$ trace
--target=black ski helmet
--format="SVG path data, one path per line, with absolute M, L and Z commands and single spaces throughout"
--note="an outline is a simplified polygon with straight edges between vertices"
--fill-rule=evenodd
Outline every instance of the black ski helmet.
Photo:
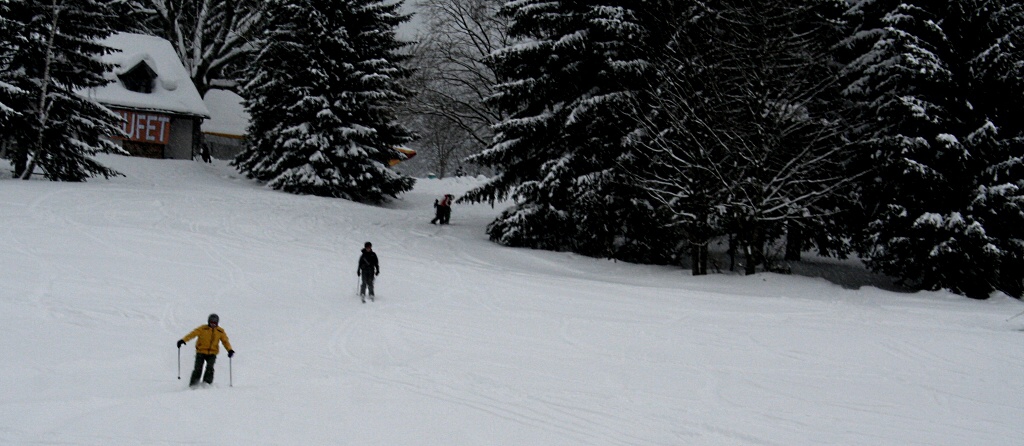
M 364 248 L 368 248 L 372 247 L 372 243 L 368 241 L 364 243 Z
M 219 317 L 218 315 L 214 313 L 215 314 L 210 314 L 208 318 L 208 323 L 219 323 Z

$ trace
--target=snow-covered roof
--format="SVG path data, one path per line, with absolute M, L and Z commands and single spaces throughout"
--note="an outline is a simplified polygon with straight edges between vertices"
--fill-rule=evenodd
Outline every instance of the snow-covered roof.
M 230 91 L 218 89 L 210 89 L 206 95 L 204 101 L 211 114 L 211 119 L 202 122 L 202 132 L 209 134 L 240 137 L 244 136 L 250 119 L 249 115 L 242 104 L 242 97 Z
M 122 51 L 102 56 L 102 61 L 118 65 L 113 72 L 106 73 L 105 77 L 113 81 L 105 86 L 81 91 L 78 93 L 109 106 L 182 114 L 210 118 L 210 113 L 169 41 L 155 36 L 127 33 L 118 33 L 100 41 L 105 45 Z M 151 94 L 128 90 L 117 76 L 137 66 L 140 62 L 145 62 L 157 75 Z

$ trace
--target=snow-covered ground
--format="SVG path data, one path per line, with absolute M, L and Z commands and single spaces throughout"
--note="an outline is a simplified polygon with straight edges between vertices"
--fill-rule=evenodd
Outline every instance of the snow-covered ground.
M 567 254 L 501 247 L 487 241 L 483 229 L 501 209 L 456 204 L 451 227 L 430 226 L 433 199 L 446 191 L 458 195 L 473 186 L 475 179 L 420 180 L 414 191 L 383 207 L 271 191 L 243 178 L 226 165 L 110 156 L 102 159 L 129 177 L 75 184 L 0 179 L 0 444 L 146 445 L 1024 445 L 1024 317 L 1006 321 L 1024 306 L 1002 295 L 979 302 L 941 292 L 908 294 L 808 277 L 765 274 L 692 276 L 678 268 L 634 265 Z M 238 354 L 230 362 L 222 351 L 212 388 L 188 390 L 194 340 L 179 352 L 174 343 L 216 311 Z M 377 302 L 362 304 L 355 295 L 357 257 L 364 241 L 372 241 L 382 263 Z M 831 270 L 856 267 L 839 262 L 824 270 Z

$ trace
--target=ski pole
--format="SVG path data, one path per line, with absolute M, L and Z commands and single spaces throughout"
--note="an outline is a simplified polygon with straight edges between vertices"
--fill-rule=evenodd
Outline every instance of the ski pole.
M 181 374 L 180 372 L 181 368 L 180 345 L 178 348 L 178 380 L 182 379 L 181 378 Z
M 229 355 L 229 387 L 233 387 L 233 376 L 232 363 L 232 359 Z
M 1024 311 L 1021 312 L 1011 317 L 1006 320 L 1007 322 L 1022 315 L 1024 315 Z

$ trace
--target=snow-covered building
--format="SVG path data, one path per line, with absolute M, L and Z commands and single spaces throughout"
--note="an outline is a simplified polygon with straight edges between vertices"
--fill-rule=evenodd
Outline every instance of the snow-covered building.
M 211 115 L 211 119 L 202 122 L 202 131 L 204 135 L 204 140 L 210 147 L 212 157 L 220 159 L 232 159 L 242 151 L 250 116 L 244 107 L 240 96 L 230 91 L 221 89 L 210 89 L 203 99 Z
M 114 71 L 106 74 L 112 82 L 102 87 L 88 89 L 79 93 L 103 104 L 124 118 L 122 125 L 127 137 L 114 136 L 114 140 L 120 140 L 123 148 L 133 155 L 155 158 L 190 159 L 199 152 L 200 131 L 202 120 L 210 118 L 210 113 L 170 43 L 162 38 L 142 34 L 118 33 L 103 40 L 102 44 L 121 51 L 103 57 L 104 62 L 117 65 Z

